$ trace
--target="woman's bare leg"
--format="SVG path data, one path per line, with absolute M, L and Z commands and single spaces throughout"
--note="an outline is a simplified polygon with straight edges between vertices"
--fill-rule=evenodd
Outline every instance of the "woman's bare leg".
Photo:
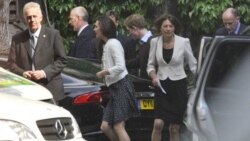
M 180 141 L 180 132 L 179 134 L 180 130 L 180 125 L 178 124 L 170 124 L 169 129 L 170 137 L 170 141 Z
M 108 123 L 109 122 L 103 121 L 102 122 L 101 127 L 100 127 L 102 131 L 110 140 L 111 141 L 118 141 L 117 135 L 116 134 L 113 129 Z
M 114 129 L 118 137 L 119 141 L 130 141 L 130 138 L 125 128 L 125 122 L 123 121 L 121 121 L 114 124 Z
M 162 132 L 164 125 L 164 121 L 161 119 L 156 119 L 155 118 L 154 123 L 152 134 L 151 140 L 154 141 L 161 141 L 162 137 Z

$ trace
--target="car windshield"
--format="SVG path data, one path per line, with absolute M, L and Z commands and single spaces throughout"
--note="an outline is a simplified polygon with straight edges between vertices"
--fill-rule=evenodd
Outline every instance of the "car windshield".
M 27 80 L 20 77 L 18 77 L 15 75 L 8 73 L 9 72 L 0 71 L 0 88 L 15 86 L 20 85 L 34 85 L 29 81 L 27 81 Z
M 80 79 L 75 78 L 77 77 L 70 76 L 64 73 L 61 74 L 63 79 L 64 85 L 88 85 L 88 82 Z

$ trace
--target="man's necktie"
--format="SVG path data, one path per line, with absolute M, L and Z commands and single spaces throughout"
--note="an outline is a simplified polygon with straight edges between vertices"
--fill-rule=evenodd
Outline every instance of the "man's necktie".
M 36 45 L 35 42 L 35 38 L 36 37 L 32 36 L 30 38 L 30 46 L 31 50 L 32 64 L 32 70 L 35 70 L 34 61 L 35 45 Z

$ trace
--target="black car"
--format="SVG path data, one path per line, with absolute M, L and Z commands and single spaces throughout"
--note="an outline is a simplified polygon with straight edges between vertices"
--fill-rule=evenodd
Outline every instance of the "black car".
M 102 119 L 103 110 L 108 101 L 109 97 L 108 89 L 102 82 L 102 80 L 96 78 L 95 73 L 99 71 L 101 67 L 99 62 L 95 60 L 83 59 L 69 57 L 69 61 L 68 65 L 64 70 L 63 77 L 65 93 L 66 97 L 63 103 L 64 107 L 70 111 L 75 116 L 83 134 L 85 137 L 93 135 L 95 136 L 103 133 L 100 130 L 100 126 Z M 141 116 L 128 120 L 126 124 L 126 128 L 130 135 L 137 134 L 142 134 L 145 140 L 150 140 L 151 133 L 153 128 L 153 116 L 154 102 L 153 98 L 154 96 L 153 87 L 149 84 L 151 84 L 150 80 L 143 79 L 133 75 L 129 75 L 134 85 L 136 91 L 135 95 L 138 108 L 141 112 Z

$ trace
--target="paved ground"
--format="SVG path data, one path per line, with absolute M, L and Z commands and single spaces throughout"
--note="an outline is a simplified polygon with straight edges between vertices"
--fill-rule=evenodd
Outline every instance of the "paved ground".
M 151 131 L 138 131 L 136 132 L 129 132 L 129 133 L 131 140 L 132 141 L 151 141 Z M 191 133 L 187 128 L 183 126 L 181 129 L 181 139 L 179 140 L 184 141 L 192 141 Z M 105 135 L 101 134 L 102 135 L 96 135 L 86 138 L 84 138 L 88 141 L 109 141 L 107 137 Z M 168 131 L 165 131 L 163 135 L 163 136 L 162 140 L 165 141 L 169 141 L 169 136 Z
M 151 141 L 151 132 L 134 132 L 132 133 L 133 132 L 129 133 L 131 140 L 132 141 Z M 84 138 L 88 141 L 109 141 L 109 140 L 105 135 L 101 134 L 102 135 L 97 135 L 86 138 L 86 137 Z M 169 136 L 168 135 L 166 132 L 163 137 L 163 141 L 168 141 Z

